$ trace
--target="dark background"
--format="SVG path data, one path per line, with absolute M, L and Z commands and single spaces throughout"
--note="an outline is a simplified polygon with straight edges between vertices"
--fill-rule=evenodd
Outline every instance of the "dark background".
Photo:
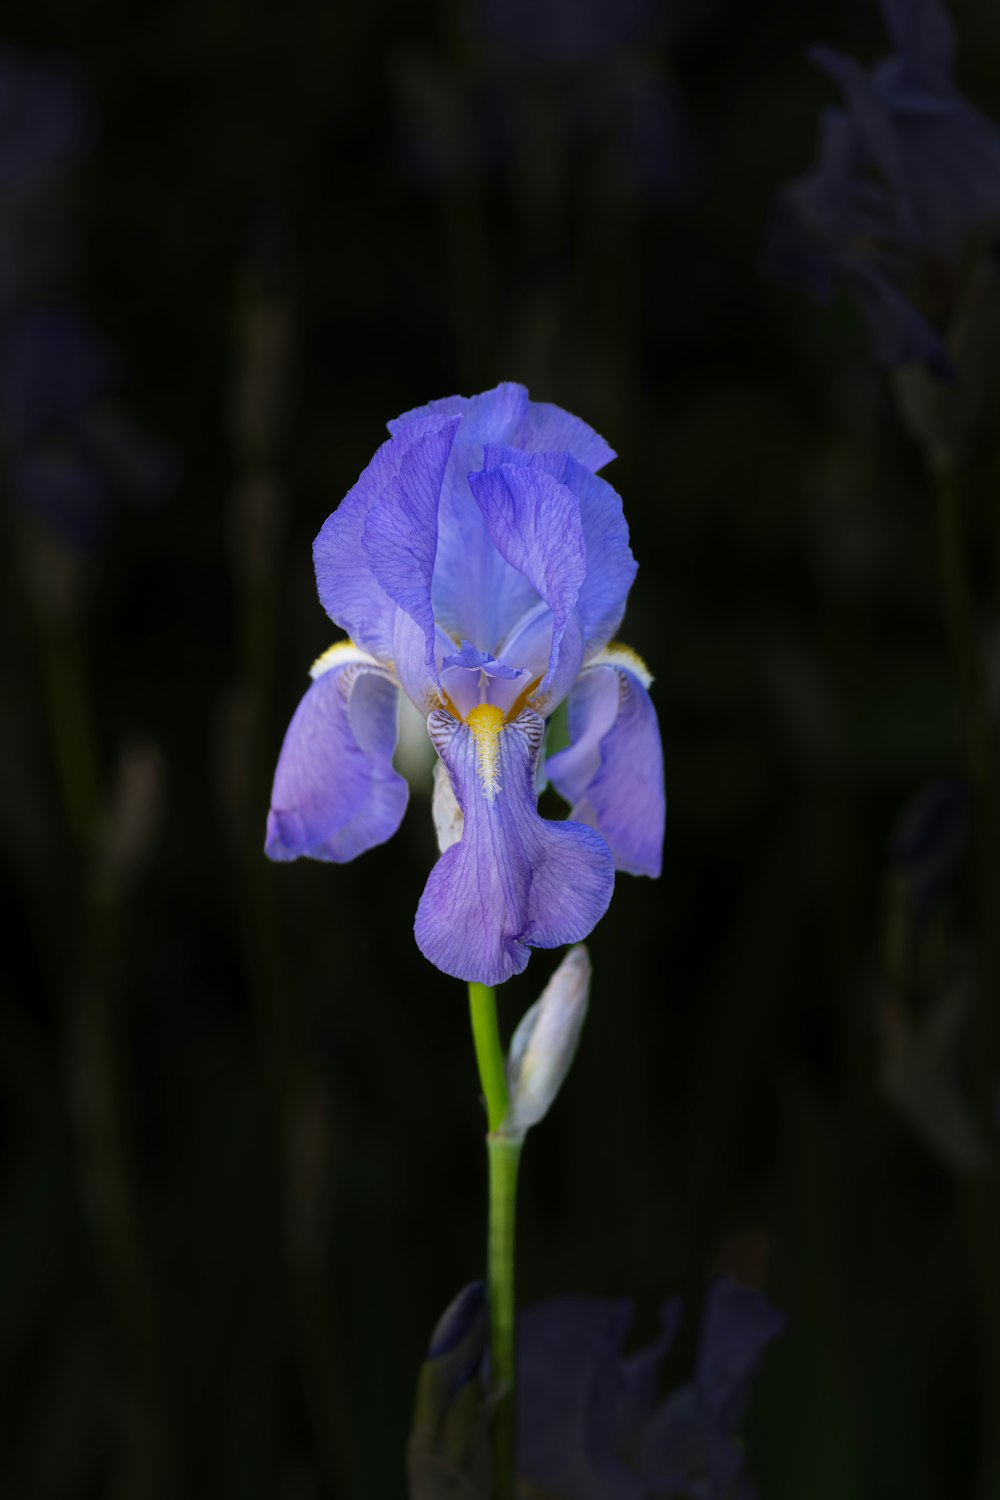
M 400 835 L 351 866 L 268 866 L 261 853 L 270 772 L 311 661 L 336 635 L 316 600 L 309 544 L 402 409 L 511 378 L 589 420 L 621 454 L 607 475 L 623 495 L 640 568 L 623 634 L 652 668 L 667 757 L 668 831 L 662 880 L 620 879 L 611 911 L 593 935 L 592 1014 L 565 1094 L 524 1154 L 519 1275 L 524 1303 L 567 1291 L 635 1297 L 637 1339 L 652 1333 L 658 1301 L 680 1289 L 690 1312 L 670 1376 L 687 1378 L 707 1280 L 721 1268 L 762 1286 L 789 1318 L 757 1384 L 747 1430 L 751 1467 L 763 1500 L 940 1500 L 978 1495 L 991 1409 L 977 1164 L 992 1148 L 965 1097 L 977 938 L 967 860 L 913 944 L 920 981 L 901 987 L 889 962 L 900 888 L 888 855 L 899 817 L 928 784 L 963 770 L 927 483 L 855 311 L 765 284 L 757 265 L 773 191 L 812 160 L 818 115 L 835 94 L 802 54 L 818 38 L 867 58 L 887 49 L 875 6 L 684 0 L 657 6 L 495 2 L 492 25 L 466 0 L 356 4 L 7 0 L 3 36 L 20 54 L 70 57 L 94 94 L 97 139 L 65 179 L 80 242 L 66 289 L 122 358 L 116 408 L 175 455 L 175 482 L 159 506 L 121 504 L 101 536 L 81 546 L 7 503 L 2 553 L 4 942 L 0 951 L 0 1480 L 4 1496 L 399 1497 L 415 1376 L 437 1315 L 483 1264 L 485 1162 L 463 987 L 428 967 L 411 940 L 412 915 L 435 852 L 427 792 L 416 789 Z M 988 111 L 999 103 L 1000 15 L 987 0 L 957 5 L 962 88 Z M 970 466 L 971 521 L 985 621 L 999 600 L 995 455 L 983 441 Z M 500 997 L 505 1031 L 539 992 L 556 956 L 540 952 Z

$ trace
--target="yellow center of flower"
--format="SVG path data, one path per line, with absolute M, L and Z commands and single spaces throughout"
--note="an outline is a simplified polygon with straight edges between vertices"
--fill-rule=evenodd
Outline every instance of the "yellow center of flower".
M 500 787 L 499 774 L 499 736 L 505 720 L 502 710 L 494 704 L 480 703 L 469 712 L 466 722 L 475 740 L 477 768 L 482 789 L 488 799 L 492 801 Z

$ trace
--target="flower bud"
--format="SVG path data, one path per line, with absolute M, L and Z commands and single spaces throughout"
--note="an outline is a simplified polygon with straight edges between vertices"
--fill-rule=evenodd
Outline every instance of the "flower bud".
M 440 1500 L 445 1494 L 457 1500 L 483 1500 L 490 1491 L 488 1480 L 487 1407 L 481 1375 L 487 1340 L 487 1310 L 484 1286 L 479 1281 L 464 1288 L 449 1306 L 434 1331 L 426 1359 L 419 1374 L 413 1419 L 407 1449 L 407 1467 L 411 1500 Z
M 499 1133 L 518 1138 L 545 1116 L 559 1091 L 572 1063 L 587 1009 L 591 968 L 586 948 L 581 944 L 569 950 L 538 1000 L 523 1017 L 512 1038 L 507 1066 L 510 1106 Z

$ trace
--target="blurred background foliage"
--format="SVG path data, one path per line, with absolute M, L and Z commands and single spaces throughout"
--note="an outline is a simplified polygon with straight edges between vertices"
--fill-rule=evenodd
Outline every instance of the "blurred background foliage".
M 762 1286 L 789 1318 L 756 1389 L 747 1432 L 752 1471 L 764 1500 L 941 1500 L 976 1495 L 997 1423 L 998 1357 L 981 1299 L 1000 1296 L 979 1187 L 997 1144 L 973 1099 L 970 1016 L 998 999 L 980 986 L 961 743 L 927 480 L 850 305 L 824 309 L 760 279 L 758 260 L 773 191 L 812 160 L 818 115 L 835 93 L 802 53 L 819 38 L 868 58 L 887 49 L 875 5 L 709 0 L 316 4 L 7 0 L 5 67 L 60 64 L 87 105 L 57 175 L 59 264 L 21 298 L 69 300 L 116 353 L 117 370 L 87 405 L 86 453 L 111 421 L 115 475 L 97 526 L 81 537 L 16 492 L 11 417 L 2 560 L 4 944 L 0 953 L 0 1484 L 5 1497 L 399 1497 L 415 1376 L 437 1314 L 483 1263 L 484 1159 L 463 987 L 427 967 L 412 942 L 411 918 L 434 853 L 427 779 L 395 841 L 347 867 L 268 867 L 261 854 L 270 772 L 310 663 L 334 635 L 315 597 L 309 543 L 402 409 L 511 378 L 588 419 L 621 454 L 608 476 L 623 495 L 640 566 L 625 633 L 653 669 L 667 755 L 668 839 L 661 881 L 623 879 L 593 940 L 592 1013 L 569 1085 L 525 1155 L 519 1293 L 525 1304 L 565 1291 L 633 1295 L 641 1340 L 664 1296 L 680 1289 L 696 1310 L 716 1269 Z M 986 421 L 968 459 L 969 523 L 994 689 L 1000 676 L 997 456 Z M 1000 14 L 985 0 L 958 5 L 961 87 L 988 111 L 1000 76 Z M 555 957 L 541 952 L 500 997 L 508 1029 L 540 990 Z M 37 269 L 45 231 L 30 223 L 21 248 Z M 63 379 L 70 355 L 57 343 L 41 383 Z

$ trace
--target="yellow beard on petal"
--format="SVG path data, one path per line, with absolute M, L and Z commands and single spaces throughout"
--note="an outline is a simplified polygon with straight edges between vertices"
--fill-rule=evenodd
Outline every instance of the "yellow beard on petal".
M 591 667 L 606 665 L 625 669 L 638 679 L 646 689 L 650 687 L 654 679 L 642 658 L 631 648 L 620 642 L 614 641 L 587 661 L 586 666 Z
M 310 669 L 310 675 L 314 680 L 335 668 L 353 664 L 377 666 L 381 665 L 376 658 L 360 648 L 349 638 L 337 642 L 320 655 Z
M 482 789 L 488 800 L 492 801 L 500 788 L 499 773 L 499 736 L 504 723 L 504 715 L 501 709 L 492 704 L 484 703 L 476 706 L 469 712 L 466 722 L 475 740 L 477 768 Z

